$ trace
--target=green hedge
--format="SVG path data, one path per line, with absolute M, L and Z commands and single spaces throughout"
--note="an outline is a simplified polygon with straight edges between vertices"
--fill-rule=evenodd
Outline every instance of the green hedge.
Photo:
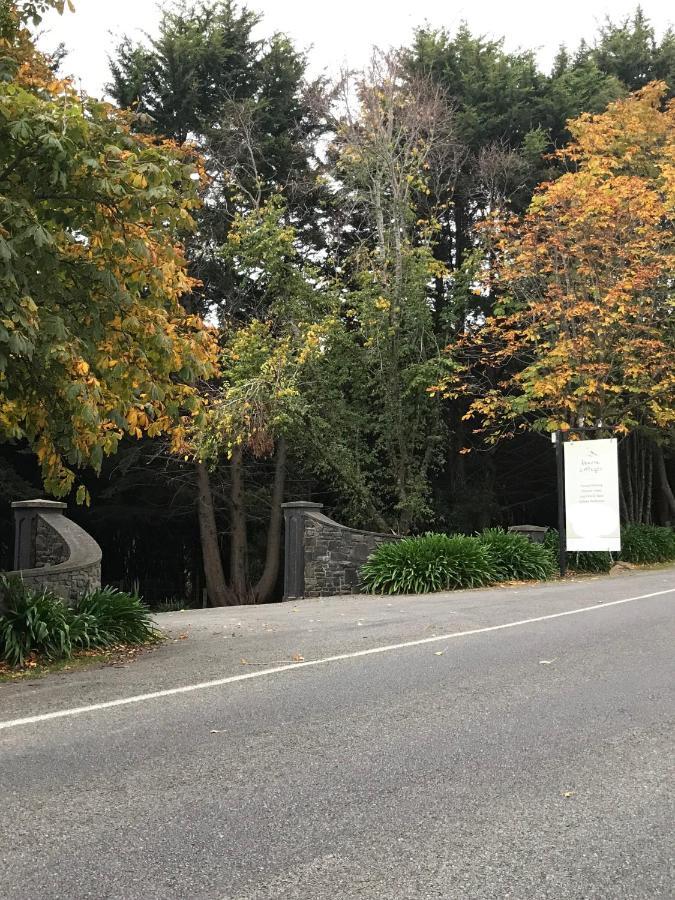
M 1 577 L 0 583 L 0 660 L 12 666 L 23 666 L 30 656 L 35 655 L 48 660 L 67 659 L 77 650 L 103 648 L 124 644 L 141 644 L 157 640 L 159 635 L 152 622 L 150 613 L 138 597 L 107 588 L 87 594 L 71 609 L 62 600 L 50 592 L 28 589 L 20 579 Z
M 542 544 L 537 544 L 530 541 L 522 534 L 507 532 L 500 529 L 488 529 L 480 534 L 478 538 L 488 549 L 492 557 L 498 581 L 521 580 L 545 580 L 553 576 L 556 570 L 556 559 L 551 550 Z
M 530 543 L 524 536 L 492 529 L 474 537 L 460 535 L 428 534 L 381 545 L 371 556 L 361 570 L 361 580 L 366 590 L 383 594 L 423 593 L 447 590 L 474 588 L 505 580 L 545 579 L 551 576 L 556 568 L 553 554 L 543 546 Z
M 490 529 L 475 537 L 431 533 L 381 545 L 370 557 L 361 570 L 361 581 L 367 592 L 388 594 L 423 593 L 484 586 L 492 583 L 516 580 L 544 580 L 551 577 L 557 570 L 559 540 L 557 530 L 548 531 L 543 544 L 534 544 L 522 535 L 497 529 Z M 675 529 L 631 524 L 622 530 L 622 551 L 620 555 L 601 552 L 569 553 L 568 562 L 571 571 L 590 573 L 607 572 L 618 558 L 635 564 L 675 561 Z
M 614 554 L 607 552 L 574 552 L 568 554 L 568 566 L 571 571 L 588 573 L 609 571 L 614 562 L 619 560 L 635 564 L 649 564 L 675 561 L 675 529 L 668 527 L 633 524 L 621 528 L 621 551 Z M 547 533 L 545 543 L 556 556 L 558 552 L 559 538 L 557 530 L 552 529 Z
M 488 548 L 476 538 L 459 535 L 429 534 L 419 537 L 412 537 L 381 545 L 371 556 L 361 570 L 361 580 L 368 591 L 388 594 L 421 593 L 482 586 L 495 581 L 497 577 L 494 559 Z
M 621 559 L 637 564 L 657 563 L 675 561 L 675 529 L 671 528 L 643 525 L 628 525 L 622 531 L 622 544 Z

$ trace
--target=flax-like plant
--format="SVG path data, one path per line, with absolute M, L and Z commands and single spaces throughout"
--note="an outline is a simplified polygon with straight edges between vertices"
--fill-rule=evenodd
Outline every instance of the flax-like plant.
M 98 630 L 99 646 L 108 646 L 118 644 L 141 644 L 158 640 L 159 633 L 153 623 L 151 613 L 138 596 L 119 591 L 111 587 L 106 587 L 83 596 L 75 606 L 76 615 L 92 617 Z
M 479 536 L 479 540 L 488 549 L 499 580 L 546 580 L 554 574 L 556 563 L 554 555 L 549 547 L 529 541 L 525 536 L 495 528 L 483 531 Z
M 47 660 L 68 659 L 75 651 L 123 645 L 134 645 L 153 642 L 160 639 L 160 634 L 154 625 L 150 612 L 138 597 L 107 587 L 85 595 L 71 608 L 61 598 L 46 590 L 38 591 L 28 588 L 21 579 L 0 577 L 0 660 L 12 666 L 23 666 L 29 657 L 36 656 Z
M 675 532 L 674 528 L 633 524 L 625 527 L 622 532 L 622 547 L 621 558 L 629 562 L 638 564 L 661 563 L 675 560 Z
M 49 660 L 71 656 L 72 651 L 71 613 L 59 598 L 47 591 L 38 592 L 29 590 L 20 579 L 3 577 L 0 581 L 0 591 L 2 598 L 0 621 L 0 659 L 12 666 L 22 666 L 32 653 L 38 653 Z
M 366 590 L 373 593 L 396 594 L 413 594 L 484 586 L 498 579 L 493 560 L 487 547 L 474 537 L 430 533 L 420 537 L 412 537 L 381 545 L 371 556 L 361 570 L 361 579 Z
M 578 573 L 605 573 L 609 571 L 613 563 L 613 557 L 611 553 L 603 551 L 586 551 L 584 552 L 569 552 L 567 560 L 569 570 Z M 544 544 L 553 554 L 557 563 L 559 551 L 559 532 L 555 529 L 551 529 L 545 535 Z
M 640 524 L 628 524 L 621 529 L 621 552 L 616 554 L 600 551 L 576 552 L 568 554 L 568 566 L 571 571 L 590 573 L 601 573 L 609 571 L 614 561 L 621 560 L 636 564 L 652 564 L 664 562 L 675 561 L 675 528 Z M 546 534 L 545 544 L 557 555 L 559 545 L 559 538 L 557 530 L 551 530 Z

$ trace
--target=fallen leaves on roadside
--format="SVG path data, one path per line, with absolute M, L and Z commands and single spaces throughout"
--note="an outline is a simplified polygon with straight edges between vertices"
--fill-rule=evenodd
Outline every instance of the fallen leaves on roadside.
M 14 668 L 0 661 L 0 682 L 7 682 L 27 678 L 32 679 L 58 673 L 68 673 L 92 666 L 97 666 L 113 668 L 127 668 L 129 663 L 142 654 L 152 652 L 153 647 L 146 645 L 131 645 L 119 644 L 103 648 L 93 648 L 75 651 L 69 659 L 55 660 L 51 661 L 36 654 L 29 656 L 22 667 Z

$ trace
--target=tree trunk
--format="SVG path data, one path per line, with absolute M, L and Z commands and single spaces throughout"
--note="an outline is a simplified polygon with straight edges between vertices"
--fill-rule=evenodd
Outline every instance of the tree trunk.
M 625 523 L 629 522 L 629 518 L 623 485 L 620 479 L 619 488 L 620 512 L 621 523 Z
M 624 465 L 623 472 L 624 476 L 623 483 L 625 488 L 626 518 L 627 522 L 632 523 L 636 521 L 633 485 L 632 460 L 633 456 L 632 451 L 632 435 L 629 435 L 623 444 L 624 454 Z
M 286 473 L 286 442 L 282 436 L 278 441 L 277 446 L 273 492 L 267 538 L 265 565 L 261 576 L 254 590 L 255 602 L 260 603 L 270 602 L 278 578 L 280 557 L 282 524 L 283 518 L 281 504 L 283 503 Z
M 652 522 L 653 494 L 653 486 L 654 476 L 658 474 L 655 456 L 655 445 L 645 436 L 637 432 L 632 432 L 621 445 L 622 456 L 621 475 L 621 482 L 624 493 L 626 518 L 629 523 L 648 524 Z
M 643 522 L 646 524 L 652 524 L 653 492 L 653 449 L 652 444 L 645 439 L 645 477 L 644 500 L 644 513 Z
M 635 501 L 634 521 L 639 524 L 643 524 L 644 504 L 645 470 L 645 459 L 643 443 L 640 436 L 635 432 L 632 437 L 633 443 L 633 464 L 632 468 L 633 486 Z
M 236 445 L 233 450 L 230 462 L 231 480 L 231 531 L 230 554 L 230 576 L 231 590 L 238 597 L 237 603 L 246 603 L 250 601 L 248 579 L 247 550 L 247 539 L 245 497 L 243 451 L 242 446 Z
M 667 516 L 671 521 L 675 521 L 675 495 L 670 485 L 666 468 L 664 456 L 662 447 L 657 444 L 654 448 L 654 457 L 656 480 L 658 486 L 659 496 L 667 512 Z
M 210 605 L 216 607 L 233 604 L 233 600 L 226 583 L 221 559 L 213 498 L 208 470 L 203 463 L 199 462 L 195 464 L 198 484 L 198 514 L 203 565 L 208 598 Z
M 456 271 L 460 269 L 465 259 L 466 241 L 466 229 L 467 225 L 463 200 L 456 196 L 454 208 L 455 242 L 455 256 L 454 263 Z

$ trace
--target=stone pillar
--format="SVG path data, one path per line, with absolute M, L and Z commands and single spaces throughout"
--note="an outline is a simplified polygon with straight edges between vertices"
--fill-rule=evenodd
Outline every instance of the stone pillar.
M 11 577 L 19 577 L 30 590 L 47 590 L 69 602 L 101 586 L 101 549 L 94 539 L 76 523 L 65 516 L 66 504 L 49 500 L 18 501 L 12 504 L 15 517 L 15 571 L 8 573 Z
M 299 501 L 281 504 L 284 512 L 285 528 L 284 594 L 284 600 L 304 597 L 305 548 L 304 544 L 305 516 L 308 511 L 320 512 L 324 504 L 305 501 Z
M 61 515 L 67 507 L 66 503 L 40 499 L 35 500 L 13 502 L 11 506 L 14 511 L 15 527 L 14 562 L 14 570 L 21 570 L 31 569 L 45 565 L 45 561 L 38 558 L 38 542 L 37 537 L 38 517 L 41 517 L 48 522 L 53 515 Z

